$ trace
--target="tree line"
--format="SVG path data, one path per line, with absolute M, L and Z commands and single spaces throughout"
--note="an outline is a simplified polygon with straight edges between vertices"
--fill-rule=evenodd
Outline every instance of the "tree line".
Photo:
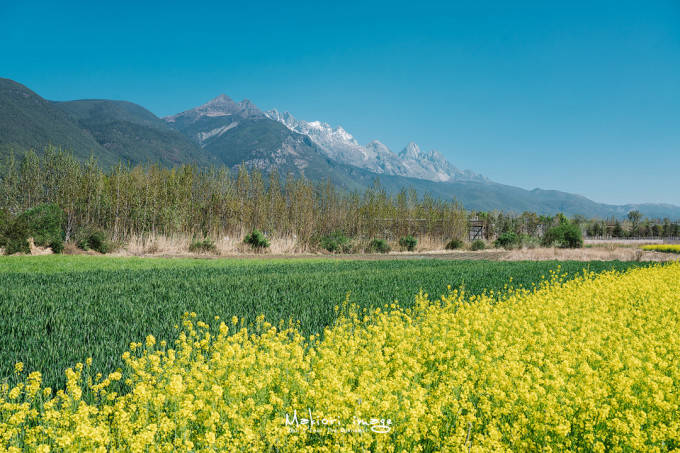
M 320 183 L 274 171 L 266 175 L 256 169 L 241 166 L 234 170 L 224 167 L 199 168 L 190 164 L 168 169 L 155 164 L 131 166 L 121 163 L 106 172 L 93 156 L 83 163 L 66 151 L 49 146 L 39 155 L 30 150 L 19 162 L 12 154 L 0 168 L 0 209 L 15 215 L 44 203 L 54 203 L 64 211 L 64 233 L 67 241 L 83 230 L 101 229 L 114 241 L 125 241 L 128 237 L 182 234 L 205 237 L 241 237 L 256 228 L 273 237 L 294 237 L 301 245 L 308 245 L 336 231 L 355 238 L 383 238 L 395 240 L 407 235 L 426 236 L 447 241 L 451 239 L 465 240 L 469 239 L 468 220 L 482 225 L 482 239 L 493 240 L 505 233 L 513 232 L 522 237 L 541 238 L 550 228 L 567 222 L 578 225 L 586 236 L 626 237 L 631 236 L 656 237 L 680 236 L 680 225 L 668 219 L 647 219 L 633 210 L 623 222 L 613 219 L 588 219 L 580 215 L 568 219 L 562 214 L 547 216 L 529 212 L 518 214 L 499 212 L 467 212 L 457 201 L 436 199 L 426 194 L 420 197 L 412 187 L 390 195 L 377 180 L 372 187 L 362 192 L 339 191 L 331 182 Z
M 585 237 L 608 238 L 659 238 L 680 237 L 680 222 L 674 221 L 669 218 L 658 219 L 644 217 L 637 209 L 628 213 L 625 219 L 609 218 L 605 219 L 595 218 L 587 218 L 581 215 L 575 215 L 570 218 L 561 213 L 554 215 L 539 215 L 535 213 L 526 211 L 520 214 L 506 213 L 500 211 L 482 212 L 474 212 L 470 214 L 471 218 L 483 223 L 485 239 L 491 240 L 504 233 L 513 232 L 519 235 L 527 235 L 533 237 L 542 237 L 551 227 L 568 222 L 577 225 L 582 231 Z
M 241 165 L 236 171 L 225 167 L 198 168 L 190 164 L 168 169 L 154 164 L 130 166 L 122 163 L 105 172 L 93 156 L 81 163 L 71 153 L 49 146 L 39 155 L 30 150 L 20 162 L 11 155 L 0 171 L 0 208 L 15 215 L 43 203 L 55 203 L 65 212 L 64 230 L 67 241 L 83 229 L 96 228 L 103 230 L 115 241 L 123 241 L 133 235 L 171 235 L 179 233 L 197 236 L 240 236 L 256 228 L 271 236 L 294 237 L 303 245 L 313 241 L 316 237 L 338 231 L 353 237 L 373 237 L 386 235 L 433 234 L 443 237 L 464 237 L 467 232 L 467 213 L 458 202 L 436 199 L 428 195 L 419 198 L 414 189 L 405 189 L 397 194 L 389 194 L 377 182 L 363 193 L 339 191 L 331 182 L 316 183 L 301 177 L 283 176 L 274 171 L 267 175 Z

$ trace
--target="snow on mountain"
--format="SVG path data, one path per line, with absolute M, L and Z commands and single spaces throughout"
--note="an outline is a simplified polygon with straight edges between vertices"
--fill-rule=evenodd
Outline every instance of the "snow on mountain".
M 487 180 L 483 177 L 469 171 L 461 171 L 446 160 L 442 154 L 434 150 L 427 153 L 422 153 L 417 144 L 411 142 L 398 154 L 393 153 L 387 146 L 376 140 L 364 146 L 360 145 L 352 135 L 340 126 L 334 128 L 326 123 L 318 121 L 309 122 L 297 119 L 288 112 L 281 113 L 275 109 L 264 113 L 270 118 L 283 124 L 291 130 L 298 133 L 306 135 L 326 153 L 330 158 L 339 162 L 363 168 L 381 174 L 404 176 L 441 182 L 457 180 Z
M 333 128 L 329 124 L 318 121 L 308 122 L 296 119 L 293 115 L 288 112 L 281 113 L 274 109 L 265 113 L 268 117 L 283 124 L 291 130 L 295 132 L 309 136 L 311 140 L 315 143 L 332 159 L 341 162 L 375 171 L 379 171 L 379 169 L 373 165 L 373 157 L 355 140 L 355 138 L 341 127 Z

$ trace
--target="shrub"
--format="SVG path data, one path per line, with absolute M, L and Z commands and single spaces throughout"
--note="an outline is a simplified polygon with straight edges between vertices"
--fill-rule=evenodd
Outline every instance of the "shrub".
M 471 243 L 470 248 L 474 251 L 483 250 L 487 247 L 484 241 L 480 239 L 476 239 Z
M 562 248 L 579 248 L 583 247 L 582 233 L 580 227 L 574 224 L 561 224 L 548 230 L 544 236 L 542 243 L 546 246 L 556 246 Z
M 256 229 L 246 236 L 243 243 L 249 244 L 253 249 L 258 250 L 264 249 L 270 247 L 270 242 L 263 233 Z
M 520 238 L 516 233 L 512 232 L 505 232 L 498 237 L 494 243 L 495 248 L 500 248 L 511 249 L 520 245 Z
M 28 228 L 28 235 L 33 238 L 34 244 L 41 247 L 45 247 L 57 240 L 63 240 L 64 234 L 63 227 L 65 220 L 65 215 L 63 210 L 57 205 L 53 203 L 48 203 L 39 205 L 22 213 L 20 217 L 24 218 Z
M 520 236 L 520 240 L 521 246 L 527 248 L 532 249 L 537 247 L 540 246 L 541 242 L 539 238 L 532 236 L 524 234 Z
M 30 246 L 28 242 L 29 234 L 29 227 L 25 217 L 19 216 L 5 226 L 4 237 L 3 241 L 6 255 L 10 255 L 16 253 L 21 253 L 30 254 Z
M 332 253 L 351 253 L 351 246 L 350 239 L 343 234 L 344 233 L 338 231 L 330 234 L 321 238 L 320 243 L 321 247 L 326 250 Z
M 217 249 L 215 243 L 209 238 L 205 238 L 202 240 L 193 240 L 189 247 L 189 251 L 193 253 L 217 253 Z
M 447 250 L 451 250 L 462 249 L 464 245 L 463 241 L 459 239 L 452 239 L 446 244 L 445 249 Z
M 370 241 L 368 247 L 368 251 L 372 253 L 386 253 L 390 252 L 391 248 L 385 240 L 381 239 L 374 239 Z
M 399 240 L 399 246 L 409 251 L 414 251 L 417 244 L 417 239 L 411 235 L 406 236 L 402 237 Z
M 50 249 L 56 254 L 60 254 L 63 252 L 64 248 L 64 241 L 60 238 L 53 238 L 49 244 Z
M 83 250 L 89 250 L 91 249 L 103 254 L 110 252 L 112 247 L 109 241 L 107 241 L 105 234 L 100 230 L 85 230 L 77 242 L 77 246 Z
M 88 244 L 87 238 L 82 238 L 78 240 L 77 240 L 76 244 L 79 249 L 86 251 L 90 250 L 89 243 Z
M 90 235 L 88 239 L 88 243 L 90 248 L 100 253 L 107 253 L 110 251 L 110 247 L 103 232 L 99 230 L 95 230 Z

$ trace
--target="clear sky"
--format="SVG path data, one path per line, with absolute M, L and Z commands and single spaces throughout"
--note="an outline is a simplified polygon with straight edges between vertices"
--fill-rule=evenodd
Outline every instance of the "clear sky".
M 521 1 L 409 2 L 228 2 L 67 2 L 0 1 L 0 76 L 19 81 L 49 100 L 93 98 L 125 99 L 142 105 L 161 117 L 186 110 L 224 93 L 237 100 L 248 98 L 263 109 L 288 110 L 300 119 L 325 121 L 345 128 L 363 144 L 377 138 L 397 152 L 412 140 L 425 150 L 438 149 L 456 166 L 477 171 L 497 181 L 527 188 L 541 187 L 579 193 L 600 202 L 665 202 L 680 204 L 680 1 L 619 1 L 604 1 L 525 2 Z

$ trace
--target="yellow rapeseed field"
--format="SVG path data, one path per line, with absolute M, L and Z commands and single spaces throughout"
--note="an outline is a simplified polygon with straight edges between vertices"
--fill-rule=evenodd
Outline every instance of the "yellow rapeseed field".
M 680 448 L 680 263 L 619 273 L 589 274 L 567 281 L 556 272 L 536 287 L 512 289 L 470 298 L 456 289 L 437 300 L 420 294 L 415 308 L 406 311 L 393 304 L 369 313 L 346 307 L 337 324 L 326 330 L 322 338 L 302 338 L 295 326 L 273 326 L 261 320 L 254 332 L 242 328 L 239 320 L 213 320 L 209 326 L 188 313 L 173 345 L 159 343 L 150 335 L 144 343 L 133 343 L 124 356 L 128 368 L 105 377 L 90 375 L 90 362 L 67 369 L 68 389 L 55 393 L 41 387 L 40 373 L 16 367 L 16 381 L 0 388 L 0 450 L 71 451 L 470 451 L 667 451 Z
M 642 250 L 655 251 L 670 253 L 680 253 L 680 244 L 657 244 L 655 245 L 648 245 L 642 246 Z

